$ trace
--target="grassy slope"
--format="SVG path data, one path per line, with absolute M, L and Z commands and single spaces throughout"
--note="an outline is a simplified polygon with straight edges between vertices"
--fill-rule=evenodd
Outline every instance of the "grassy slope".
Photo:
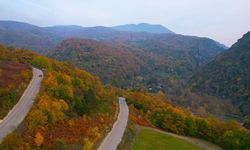
M 185 141 L 172 136 L 157 132 L 147 129 L 142 129 L 137 136 L 133 145 L 133 149 L 136 150 L 177 150 L 201 150 L 203 149 L 199 147 L 191 144 L 191 143 Z

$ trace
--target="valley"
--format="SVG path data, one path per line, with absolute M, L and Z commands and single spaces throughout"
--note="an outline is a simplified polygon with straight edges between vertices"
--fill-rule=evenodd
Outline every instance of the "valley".
M 230 48 L 210 38 L 179 34 L 161 25 L 144 23 L 136 24 L 129 24 L 107 27 L 103 26 L 85 27 L 74 25 L 63 25 L 42 27 L 22 22 L 10 21 L 0 21 L 0 51 L 0 117 L 5 118 L 0 124 L 1 149 L 6 150 L 18 149 L 23 150 L 31 149 L 60 150 L 82 149 L 86 150 L 97 149 L 160 149 L 208 149 L 249 150 L 250 133 L 248 129 L 250 125 L 249 77 L 250 41 L 250 32 L 246 33 Z M 31 73 L 33 67 L 33 80 Z

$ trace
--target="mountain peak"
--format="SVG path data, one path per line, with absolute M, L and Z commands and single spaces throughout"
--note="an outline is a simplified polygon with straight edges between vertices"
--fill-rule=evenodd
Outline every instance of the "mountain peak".
M 174 32 L 173 32 L 167 28 L 159 24 L 152 24 L 145 23 L 141 23 L 137 24 L 128 24 L 111 27 L 117 30 L 123 31 L 138 32 L 142 32 L 157 33 L 157 34 L 164 33 L 169 33 L 174 34 Z

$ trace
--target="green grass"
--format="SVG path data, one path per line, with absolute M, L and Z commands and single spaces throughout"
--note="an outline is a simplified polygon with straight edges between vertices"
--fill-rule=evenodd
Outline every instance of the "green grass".
M 138 134 L 133 145 L 133 150 L 203 150 L 203 149 L 188 142 L 181 139 L 179 139 L 175 137 L 161 133 L 147 129 L 142 129 Z

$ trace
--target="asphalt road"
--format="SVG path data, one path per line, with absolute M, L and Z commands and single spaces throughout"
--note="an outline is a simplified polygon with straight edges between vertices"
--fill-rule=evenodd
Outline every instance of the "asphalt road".
M 35 98 L 38 93 L 40 88 L 40 84 L 43 78 L 43 73 L 41 70 L 34 68 L 32 68 L 33 73 L 33 77 L 28 86 L 24 92 L 22 96 L 19 101 L 14 107 L 3 120 L 0 124 L 0 144 L 4 137 L 5 137 L 14 130 L 18 127 L 18 126 L 23 120 L 31 108 L 33 104 Z M 42 77 L 39 77 L 39 75 L 42 75 Z
M 114 124 L 112 129 L 105 138 L 102 143 L 98 149 L 99 150 L 116 150 L 117 147 L 120 142 L 121 142 L 124 132 L 125 131 L 128 119 L 129 111 L 128 107 L 126 103 L 125 98 L 121 97 L 119 97 L 119 101 L 120 111 L 117 120 Z

